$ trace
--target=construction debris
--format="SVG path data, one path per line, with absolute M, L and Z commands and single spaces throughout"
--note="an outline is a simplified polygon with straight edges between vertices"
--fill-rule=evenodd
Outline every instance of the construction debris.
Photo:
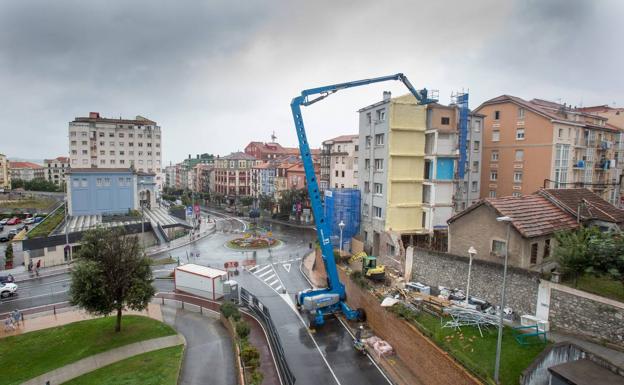
M 444 313 L 449 315 L 452 319 L 443 324 L 442 328 L 451 328 L 461 330 L 461 326 L 476 326 L 482 338 L 483 336 L 482 329 L 485 329 L 491 326 L 497 326 L 499 322 L 499 317 L 471 309 L 457 306 L 453 306 L 444 309 Z
M 387 342 L 383 340 L 376 336 L 371 336 L 373 337 L 368 338 L 363 341 L 366 345 L 373 349 L 379 358 L 388 356 L 394 353 L 392 346 Z

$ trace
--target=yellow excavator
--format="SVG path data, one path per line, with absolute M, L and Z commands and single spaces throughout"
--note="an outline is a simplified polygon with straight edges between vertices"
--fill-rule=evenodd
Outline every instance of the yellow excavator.
M 349 263 L 353 263 L 359 260 L 363 261 L 362 262 L 362 274 L 367 278 L 376 281 L 383 281 L 385 278 L 385 265 L 377 265 L 377 259 L 375 256 L 371 256 L 367 255 L 367 253 L 362 251 L 354 255 L 349 259 Z

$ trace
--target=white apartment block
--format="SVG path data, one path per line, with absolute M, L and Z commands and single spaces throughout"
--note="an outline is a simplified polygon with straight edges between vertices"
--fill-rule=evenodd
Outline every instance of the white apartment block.
M 54 159 L 44 159 L 44 165 L 45 179 L 48 181 L 53 183 L 60 187 L 62 186 L 65 180 L 65 172 L 69 169 L 70 165 L 70 159 L 67 157 L 58 157 Z
M 359 135 L 343 135 L 338 137 L 324 141 L 321 155 L 322 159 L 321 164 L 323 169 L 321 173 L 321 189 L 332 188 L 358 188 L 358 163 L 359 141 Z
M 156 173 L 157 178 L 162 178 L 161 167 L 161 129 L 156 122 L 137 115 L 134 120 L 130 119 L 102 118 L 98 112 L 91 112 L 88 117 L 76 117 L 69 125 L 69 138 L 70 164 L 72 168 L 133 168 L 140 172 Z M 162 181 L 156 180 L 157 185 L 161 185 Z
M 9 163 L 8 159 L 5 155 L 0 153 L 0 189 L 4 190 L 5 189 L 11 189 L 11 177 Z

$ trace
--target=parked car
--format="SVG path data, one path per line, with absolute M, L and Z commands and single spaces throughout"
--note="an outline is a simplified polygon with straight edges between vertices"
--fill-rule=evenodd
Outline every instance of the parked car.
M 38 223 L 42 221 L 45 218 L 43 217 L 35 217 L 34 219 L 34 223 Z
M 35 218 L 33 217 L 28 217 L 30 218 L 26 218 L 23 222 L 25 224 L 30 224 L 34 223 Z
M 0 235 L 0 241 L 1 243 L 6 242 L 7 242 L 11 239 L 8 234 L 6 235 Z
M 6 283 L 4 284 L 0 284 L 0 297 L 2 298 L 6 298 L 17 294 L 17 292 L 18 286 L 14 283 Z
M 1 220 L 0 221 L 0 225 L 6 225 L 9 220 L 9 218 L 5 218 Z
M 0 232 L 4 230 L 4 227 L 1 223 L 0 226 Z
M 21 223 L 21 219 L 17 217 L 13 217 L 5 224 L 10 225 L 15 225 Z
M 6 275 L 0 275 L 0 284 L 11 283 L 15 282 L 14 281 L 14 277 L 10 274 Z

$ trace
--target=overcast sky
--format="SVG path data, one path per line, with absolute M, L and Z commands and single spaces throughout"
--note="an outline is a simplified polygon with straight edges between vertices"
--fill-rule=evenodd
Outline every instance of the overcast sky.
M 0 152 L 12 157 L 37 159 L 68 154 L 67 125 L 74 118 L 95 110 L 107 117 L 142 115 L 158 122 L 163 131 L 163 163 L 177 162 L 189 154 L 206 152 L 224 155 L 243 148 L 251 140 L 269 141 L 272 130 L 283 145 L 297 145 L 289 107 L 290 99 L 305 88 L 395 73 L 404 72 L 415 86 L 439 89 L 441 102 L 448 103 L 452 91 L 470 90 L 471 109 L 488 99 L 505 93 L 527 98 L 536 97 L 578 105 L 611 104 L 624 105 L 624 42 L 624 0 L 569 0 L 305 1 L 111 0 L 1 0 L 0 5 Z M 400 83 L 392 82 L 343 91 L 304 110 L 309 142 L 318 148 L 322 140 L 342 134 L 357 132 L 357 109 L 380 100 L 384 89 L 396 95 L 407 92 Z

